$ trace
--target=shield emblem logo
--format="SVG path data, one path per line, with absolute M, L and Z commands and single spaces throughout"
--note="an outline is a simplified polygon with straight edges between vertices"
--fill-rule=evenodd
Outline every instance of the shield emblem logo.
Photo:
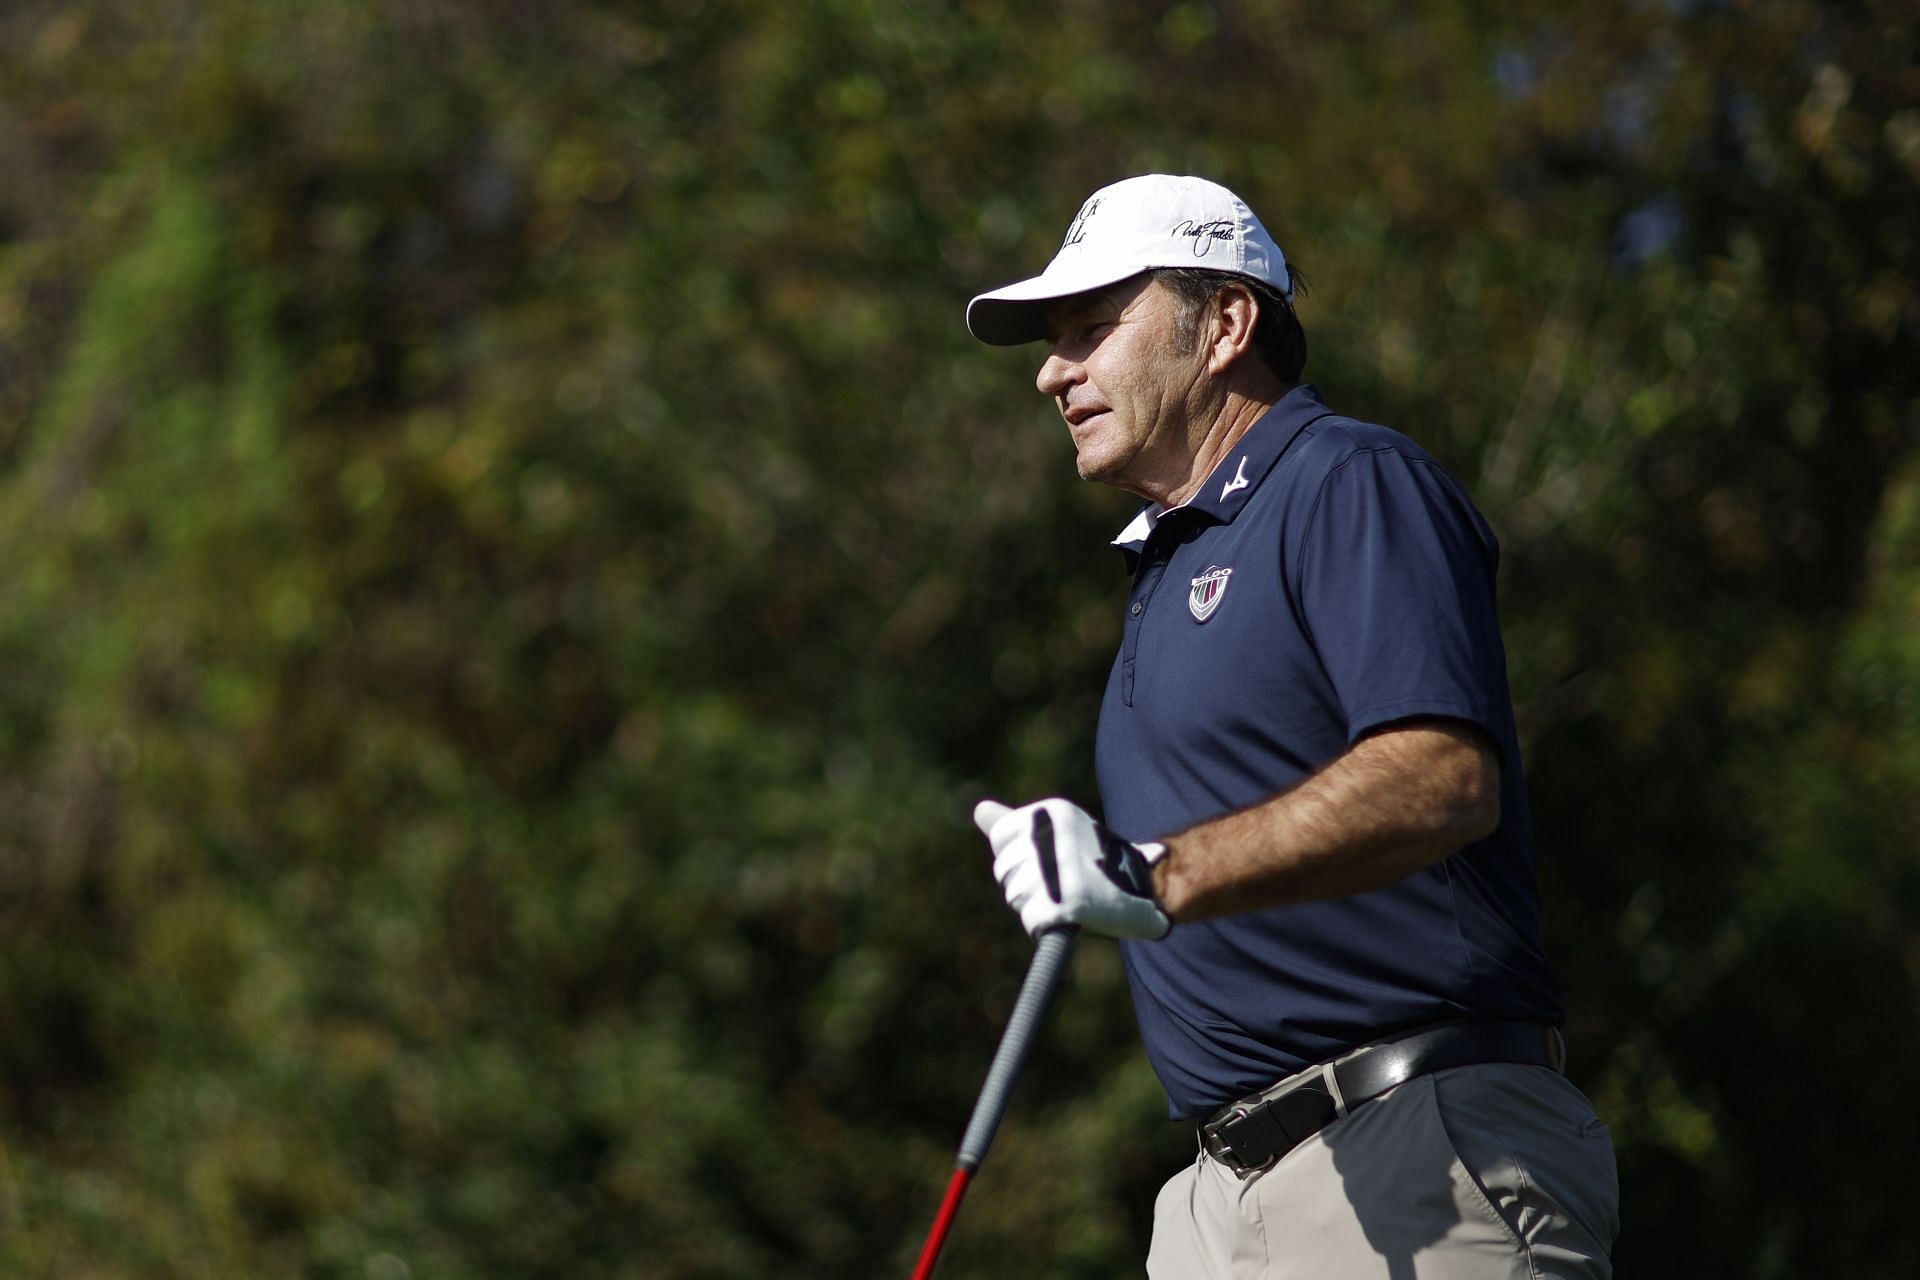
M 1215 565 L 1209 567 L 1203 574 L 1192 579 L 1189 597 L 1189 610 L 1197 622 L 1205 623 L 1217 609 L 1224 595 L 1232 569 Z

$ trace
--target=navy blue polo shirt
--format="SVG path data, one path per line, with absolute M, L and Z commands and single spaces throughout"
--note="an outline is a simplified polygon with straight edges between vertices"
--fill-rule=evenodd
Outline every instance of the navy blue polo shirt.
M 1294 389 L 1253 426 L 1186 505 L 1159 514 L 1145 510 L 1119 538 L 1135 577 L 1099 724 L 1096 764 L 1106 823 L 1128 839 L 1151 840 L 1266 799 L 1317 771 L 1370 731 L 1412 717 L 1445 717 L 1479 726 L 1498 744 L 1502 762 L 1502 819 L 1496 833 L 1384 890 L 1177 926 L 1165 940 L 1121 944 L 1146 1050 L 1178 1117 L 1200 1116 L 1296 1070 L 1387 1033 L 1463 1017 L 1560 1020 L 1558 988 L 1541 946 L 1530 819 L 1495 605 L 1496 539 L 1458 484 L 1424 451 L 1400 433 L 1333 414 L 1310 385 Z

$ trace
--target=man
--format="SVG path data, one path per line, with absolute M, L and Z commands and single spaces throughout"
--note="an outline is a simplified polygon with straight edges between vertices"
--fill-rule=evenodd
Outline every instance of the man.
M 1106 826 L 1063 798 L 1012 808 L 984 800 L 974 816 L 995 851 L 995 873 L 1029 933 L 1068 924 L 1119 937 L 1146 1050 L 1178 1117 L 1199 1122 L 1199 1156 L 1160 1192 L 1148 1265 L 1151 1278 L 1608 1276 L 1618 1194 L 1610 1140 L 1584 1097 L 1560 1075 L 1560 997 L 1542 950 L 1526 794 L 1495 610 L 1496 540 L 1461 488 L 1402 434 L 1335 415 L 1300 378 L 1305 352 L 1286 259 L 1249 208 L 1227 189 L 1200 179 L 1146 174 L 1106 187 L 1086 200 L 1045 272 L 972 299 L 968 328 L 988 344 L 1051 343 L 1036 382 L 1066 420 L 1081 476 L 1130 491 L 1148 503 L 1117 540 L 1134 580 L 1099 723 L 1096 762 Z

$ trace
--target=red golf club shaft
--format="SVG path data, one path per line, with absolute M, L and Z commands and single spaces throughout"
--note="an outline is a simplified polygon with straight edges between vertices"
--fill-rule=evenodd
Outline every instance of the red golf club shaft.
M 956 1168 L 915 1270 L 912 1280 L 930 1280 L 939 1254 L 971 1179 L 972 1171 L 965 1168 Z
M 1009 1092 L 1031 1048 L 1040 1021 L 1061 980 L 1077 929 L 1066 927 L 1048 930 L 1039 937 L 1036 949 L 960 1145 L 957 1166 L 914 1273 L 914 1280 L 929 1280 L 940 1252 L 972 1177 L 984 1159 L 1006 1109 Z

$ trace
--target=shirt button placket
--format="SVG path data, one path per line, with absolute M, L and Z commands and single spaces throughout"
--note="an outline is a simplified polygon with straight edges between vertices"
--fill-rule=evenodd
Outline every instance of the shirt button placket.
M 1133 705 L 1137 651 L 1145 610 L 1167 566 L 1167 559 L 1156 552 L 1150 540 L 1136 578 L 1124 631 L 1122 681 L 1123 702 L 1129 706 Z

